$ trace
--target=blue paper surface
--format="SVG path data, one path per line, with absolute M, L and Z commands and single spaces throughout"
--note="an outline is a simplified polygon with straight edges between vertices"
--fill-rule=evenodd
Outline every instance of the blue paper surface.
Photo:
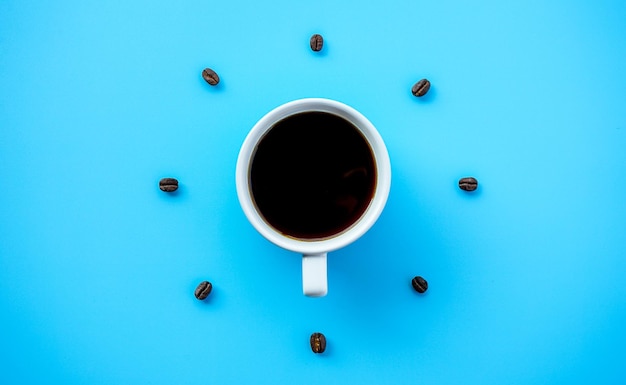
M 221 1 L 57 1 L 5 0 L 0 3 L 0 383 L 5 384 L 519 384 L 623 384 L 626 311 L 626 205 L 623 198 L 626 173 L 626 3 L 619 1 L 411 1 L 365 2 Z M 277 105 L 302 97 L 326 97 L 349 104 L 370 119 L 386 141 L 392 164 L 392 187 L 387 206 L 376 225 L 359 241 L 329 255 L 329 295 L 309 299 L 301 294 L 300 257 L 270 244 L 247 223 L 236 198 L 234 172 L 239 146 L 254 123 Z M 329 340 L 326 353 L 311 353 L 309 335 L 321 331 Z M 411 86 L 422 77 L 433 82 L 430 92 L 421 100 L 410 95 Z M 193 298 L 195 286 L 206 278 L 215 288 L 206 303 Z M 456 187 L 459 177 L 476 176 L 480 188 L 469 195 Z M 181 189 L 173 195 L 158 190 L 161 177 L 178 177 Z M 409 285 L 415 274 L 428 279 L 429 291 L 420 296 Z M 205 83 L 200 74 L 208 66 L 222 77 L 217 88 Z M 322 33 L 326 44 L 319 54 L 309 50 L 309 36 Z

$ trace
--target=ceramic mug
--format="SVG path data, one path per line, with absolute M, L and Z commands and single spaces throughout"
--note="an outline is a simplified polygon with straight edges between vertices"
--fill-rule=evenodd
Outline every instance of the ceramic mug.
M 285 249 L 302 254 L 302 273 L 303 293 L 308 296 L 319 297 L 327 294 L 327 253 L 343 247 L 357 240 L 376 222 L 386 203 L 389 193 L 391 181 L 391 170 L 388 152 L 381 136 L 371 122 L 354 108 L 334 100 L 318 98 L 306 98 L 292 101 L 277 107 L 265 115 L 254 125 L 244 141 L 238 157 L 236 169 L 236 185 L 239 202 L 246 216 L 255 229 L 271 242 Z M 284 172 L 279 178 L 274 175 L 267 177 L 267 173 L 279 173 L 281 168 L 298 162 L 288 159 L 277 164 L 273 158 L 284 156 L 283 152 L 301 153 L 302 138 L 290 140 L 289 135 L 293 134 L 297 137 L 300 126 L 315 125 L 311 118 L 322 119 L 330 114 L 330 120 L 339 118 L 354 130 L 368 149 L 371 158 L 370 167 L 348 168 L 340 177 L 348 180 L 362 178 L 361 186 L 367 184 L 371 187 L 365 200 L 359 201 L 362 208 L 348 222 L 326 233 L 313 235 L 292 233 L 288 225 L 284 226 L 275 219 L 278 214 L 268 212 L 265 201 L 273 201 L 274 209 L 285 215 L 297 215 L 301 212 L 320 217 L 315 219 L 324 223 L 326 207 L 317 207 L 323 200 L 321 196 L 328 189 L 313 185 L 303 188 L 302 183 L 316 184 L 322 173 L 329 172 L 322 167 L 334 167 L 345 160 L 325 159 L 333 156 L 341 158 L 342 149 L 335 155 L 322 147 L 333 144 L 335 131 L 313 129 L 313 134 L 321 137 L 306 141 L 310 147 L 320 143 L 320 149 L 311 155 L 314 160 L 307 163 L 308 167 L 304 173 Z M 351 196 L 335 194 L 333 205 L 347 212 L 356 210 L 357 200 Z M 277 147 L 270 147 L 270 139 L 287 129 L 288 133 Z M 298 181 L 275 182 L 293 175 Z M 256 169 L 263 169 L 260 162 L 267 162 L 265 174 Z M 298 195 L 305 194 L 295 199 L 285 194 Z M 273 186 L 277 183 L 283 183 L 285 188 Z M 302 222 L 309 221 L 303 213 Z M 299 123 L 293 123 L 294 119 L 299 119 Z M 290 218 L 298 222 L 300 218 Z M 262 195 L 265 190 L 267 197 Z M 352 148 L 351 144 L 345 148 Z

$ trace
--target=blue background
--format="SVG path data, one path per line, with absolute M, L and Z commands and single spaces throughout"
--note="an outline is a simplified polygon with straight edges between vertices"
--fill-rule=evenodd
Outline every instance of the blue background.
M 623 384 L 626 380 L 626 241 L 626 111 L 626 2 L 614 0 L 464 1 L 311 2 L 183 1 L 2 0 L 0 12 L 0 384 L 584 384 Z M 377 224 L 359 241 L 329 256 L 329 296 L 308 299 L 301 294 L 300 256 L 275 247 L 255 232 L 239 208 L 233 175 L 239 147 L 253 124 L 273 107 L 300 97 L 327 97 L 349 104 L 371 119 L 385 139 L 392 162 L 393 182 L 388 204 Z M 311 353 L 308 338 L 316 330 L 328 336 L 328 349 L 322 356 Z M 206 302 L 196 301 L 192 291 L 204 278 L 214 283 L 214 291 Z M 420 100 L 410 94 L 411 85 L 425 76 L 433 82 L 430 93 Z M 158 179 L 168 176 L 181 180 L 179 192 L 169 195 L 158 190 Z M 471 175 L 479 180 L 480 188 L 472 195 L 457 189 L 458 178 Z M 210 88 L 199 75 L 204 67 L 216 69 L 223 82 Z M 422 296 L 413 291 L 409 281 L 417 274 L 429 280 L 430 289 Z M 314 54 L 307 43 L 313 32 L 325 36 L 325 50 Z

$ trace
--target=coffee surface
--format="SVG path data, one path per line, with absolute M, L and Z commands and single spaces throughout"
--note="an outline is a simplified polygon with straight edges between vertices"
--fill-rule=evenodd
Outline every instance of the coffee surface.
M 250 183 L 254 203 L 266 222 L 285 235 L 301 239 L 313 239 L 328 238 L 347 229 L 361 217 L 371 201 L 376 185 L 376 168 L 371 148 L 359 130 L 350 122 L 336 115 L 323 112 L 303 112 L 288 117 L 275 124 L 260 141 L 253 156 L 250 172 Z

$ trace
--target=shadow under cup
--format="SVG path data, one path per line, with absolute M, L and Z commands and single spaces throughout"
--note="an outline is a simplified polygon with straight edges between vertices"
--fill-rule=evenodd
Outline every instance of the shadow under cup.
M 265 134 L 258 143 L 250 165 L 250 188 L 254 205 L 267 224 L 285 236 L 305 241 L 328 239 L 344 232 L 359 220 L 369 206 L 376 188 L 376 167 L 371 147 L 359 129 L 346 119 L 331 113 L 319 111 L 305 111 L 288 116 L 274 124 Z

